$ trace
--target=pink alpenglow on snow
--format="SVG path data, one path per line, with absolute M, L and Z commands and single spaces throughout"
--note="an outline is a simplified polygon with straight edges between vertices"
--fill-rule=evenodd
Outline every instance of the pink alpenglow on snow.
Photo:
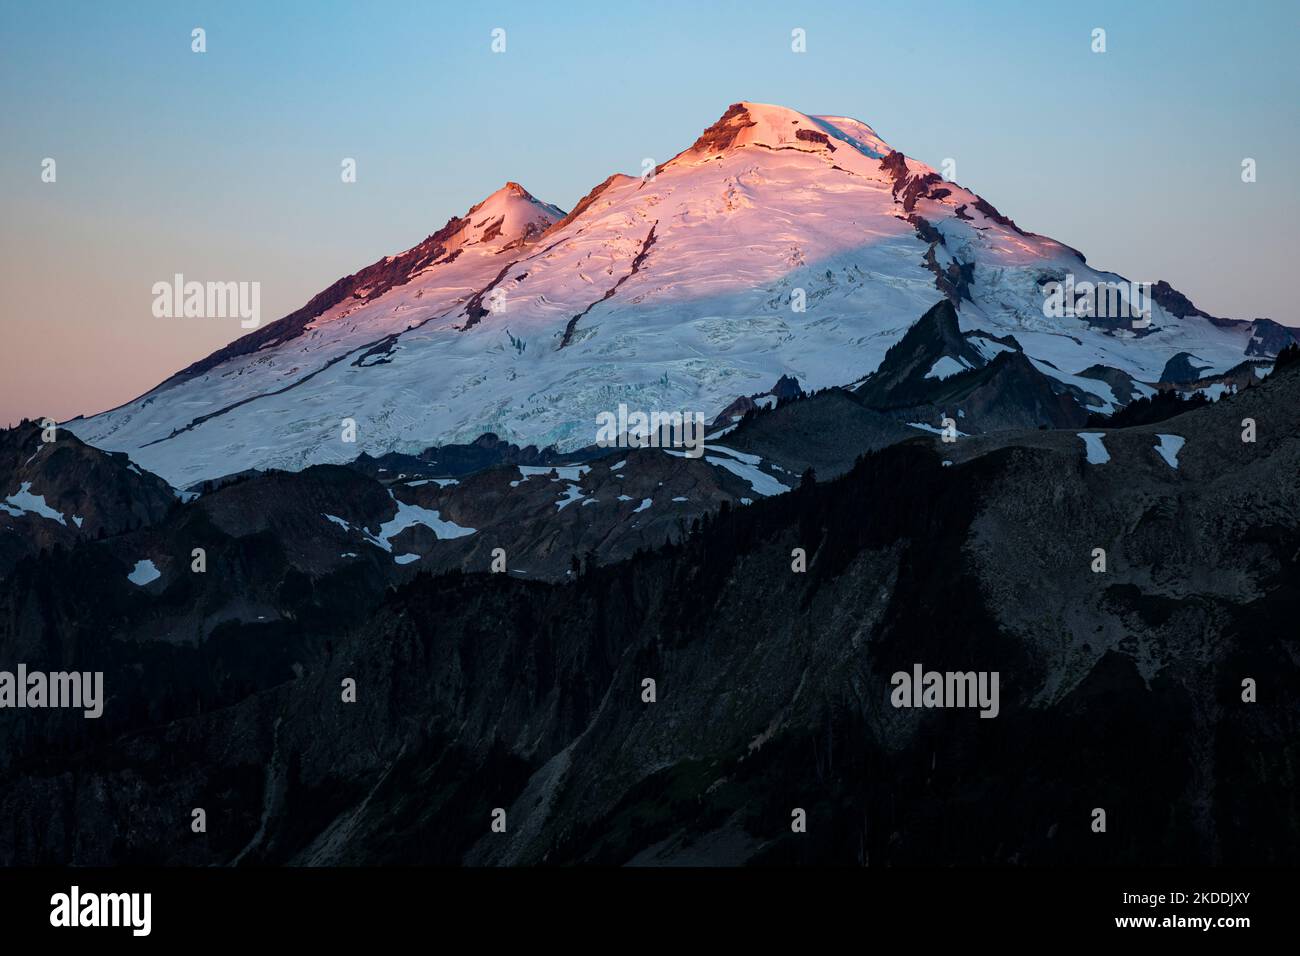
M 1094 270 L 1070 246 L 1023 231 L 989 202 L 891 147 L 867 124 L 842 116 L 811 116 L 784 107 L 743 102 L 732 106 L 688 148 L 645 177 L 615 174 L 605 179 L 567 215 L 511 181 L 409 251 L 386 258 L 333 285 L 293 315 L 264 326 L 118 409 L 67 425 L 83 440 L 119 451 L 179 486 L 248 468 L 286 468 L 471 440 L 488 431 L 514 443 L 574 449 L 589 444 L 594 416 L 623 402 L 637 408 L 721 410 L 738 397 L 765 391 L 784 374 L 813 389 L 862 380 L 917 318 L 946 296 L 956 304 L 962 328 L 1015 337 L 1037 368 L 1066 385 L 1084 384 L 1104 412 L 1122 402 L 1105 382 L 1077 374 L 1097 364 L 1121 370 L 1139 383 L 1155 383 L 1172 356 L 1187 351 L 1216 372 L 1240 363 L 1252 336 L 1250 323 L 1216 323 L 1199 314 L 1175 315 L 1155 303 L 1149 327 L 1138 331 L 1076 317 L 1044 317 L 1042 283 L 1071 274 L 1079 281 L 1123 280 Z M 357 422 L 356 443 L 339 441 L 340 419 Z

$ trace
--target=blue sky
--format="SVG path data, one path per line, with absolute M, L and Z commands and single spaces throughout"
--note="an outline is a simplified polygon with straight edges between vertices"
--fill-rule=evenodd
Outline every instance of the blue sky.
M 686 146 L 731 103 L 743 99 L 860 118 L 898 149 L 935 166 L 952 156 L 959 180 L 1028 228 L 1076 246 L 1095 264 L 1143 282 L 1166 278 L 1208 312 L 1300 324 L 1293 298 L 1300 188 L 1297 183 L 1300 13 L 1295 2 L 936 3 L 385 3 L 251 3 L 7 4 L 0 13 L 1 271 L 5 338 L 33 354 L 6 349 L 0 423 L 42 407 L 61 417 L 127 400 L 240 332 L 237 326 L 152 323 L 145 289 L 174 271 L 259 278 L 267 318 L 288 312 L 340 276 L 416 242 L 510 179 L 565 209 L 613 171 L 638 173 L 644 156 L 663 161 Z M 338 182 L 341 158 L 357 158 L 358 182 L 345 188 Z M 58 160 L 58 185 L 40 183 L 40 161 Z M 1257 159 L 1258 182 L 1241 183 L 1241 158 Z M 790 30 L 806 29 L 808 53 L 790 52 Z M 190 30 L 206 29 L 208 53 L 191 53 Z M 505 54 L 489 51 L 494 27 L 508 31 Z M 1107 30 L 1107 53 L 1089 49 L 1094 27 Z

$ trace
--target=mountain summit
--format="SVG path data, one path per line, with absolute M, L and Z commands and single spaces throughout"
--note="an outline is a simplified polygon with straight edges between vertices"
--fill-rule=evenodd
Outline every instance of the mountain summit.
M 981 197 L 888 145 L 866 124 L 841 116 L 812 116 L 782 107 L 743 102 L 732 105 L 686 150 L 642 177 L 614 174 L 599 184 L 567 215 L 511 182 L 413 248 L 338 281 L 301 308 L 191 366 L 132 403 L 68 426 L 86 442 L 120 451 L 179 486 L 250 468 L 288 468 L 471 441 L 489 431 L 510 442 L 570 450 L 592 444 L 596 415 L 625 403 L 631 408 L 700 411 L 710 420 L 740 396 L 762 393 L 787 374 L 810 390 L 862 381 L 918 318 L 944 299 L 954 306 L 959 330 L 988 361 L 1014 340 L 1029 364 L 1088 411 L 1110 412 L 1137 394 L 1153 394 L 1170 359 L 1187 352 L 1206 376 L 1227 372 L 1280 336 L 1256 323 L 1208 317 L 1171 292 L 1155 298 L 1149 327 L 1045 314 L 1046 283 L 1126 281 L 1091 268 L 1077 250 L 1023 229 Z M 356 422 L 356 443 L 339 440 L 343 419 Z
M 894 151 L 868 126 L 856 120 L 843 117 L 812 117 L 781 106 L 743 102 L 731 105 L 720 119 L 706 130 L 689 150 L 679 155 L 677 159 L 686 157 L 710 159 L 729 149 L 750 146 L 771 149 L 792 149 L 831 156 L 837 150 L 836 140 L 872 158 L 879 159 Z

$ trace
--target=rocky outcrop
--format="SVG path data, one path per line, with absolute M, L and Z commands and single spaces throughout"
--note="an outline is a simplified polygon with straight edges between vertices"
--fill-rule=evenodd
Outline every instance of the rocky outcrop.
M 796 378 L 788 375 L 782 375 L 775 385 L 766 392 L 739 397 L 724 408 L 710 423 L 710 427 L 719 427 L 737 422 L 750 412 L 763 407 L 798 398 L 804 394 Z M 775 401 L 763 401 L 766 399 L 774 399 Z
M 1166 364 L 1159 378 L 1160 383 L 1176 385 L 1183 385 L 1193 383 L 1200 379 L 1201 373 L 1207 370 L 1210 366 L 1198 365 L 1194 364 L 1195 356 L 1186 352 L 1179 352 L 1170 358 Z
M 1234 321 L 1217 318 L 1199 309 L 1184 295 L 1172 287 L 1166 280 L 1159 280 L 1151 286 L 1151 296 L 1153 301 L 1165 311 L 1179 318 L 1195 315 L 1209 319 L 1217 324 L 1228 323 Z
M 1078 376 L 1082 378 L 1091 378 L 1102 382 L 1108 385 L 1119 404 L 1126 405 L 1140 396 L 1141 392 L 1131 375 L 1121 370 L 1106 365 L 1093 365 L 1079 372 Z
M 85 444 L 65 429 L 45 429 L 38 423 L 26 421 L 11 429 L 0 429 L 0 579 L 21 559 L 55 547 L 73 547 L 80 541 L 112 536 L 162 520 L 179 503 L 176 493 L 161 479 L 136 467 L 125 454 L 107 453 Z
M 831 143 L 830 139 L 825 133 L 817 131 L 800 128 L 795 131 L 796 139 L 807 142 L 813 142 L 827 147 L 828 151 L 833 153 L 836 147 Z
M 1300 329 L 1280 324 L 1270 319 L 1258 318 L 1251 323 L 1251 338 L 1245 351 L 1246 355 L 1251 357 L 1272 358 L 1289 346 L 1300 345 Z
M 944 299 L 931 308 L 912 325 L 904 336 L 888 350 L 878 369 L 857 389 L 857 393 L 870 407 L 885 409 L 922 404 L 938 383 L 931 372 L 942 359 L 950 359 L 957 368 L 974 369 L 984 366 L 986 360 L 961 333 L 955 308 L 950 300 Z
M 1164 280 L 1160 280 L 1151 287 L 1151 300 L 1176 317 L 1201 316 L 1217 326 L 1225 328 L 1250 326 L 1251 337 L 1243 353 L 1248 357 L 1271 358 L 1290 345 L 1300 343 L 1300 331 L 1293 327 L 1283 325 L 1269 318 L 1258 318 L 1251 320 L 1224 318 L 1211 315 L 1196 307 L 1192 301 Z
M 485 433 L 469 443 L 432 446 L 415 455 L 392 452 L 376 457 L 364 453 L 348 466 L 377 480 L 392 480 L 400 476 L 413 478 L 434 477 L 451 478 L 460 477 L 493 467 L 507 465 L 544 466 L 565 465 L 584 461 L 607 453 L 600 448 L 570 453 L 560 453 L 551 447 L 541 450 L 532 445 L 522 447 L 503 440 L 493 433 Z
M 736 103 L 731 105 L 716 122 L 704 130 L 688 152 L 721 152 L 731 147 L 742 130 L 757 125 L 750 116 L 744 103 Z

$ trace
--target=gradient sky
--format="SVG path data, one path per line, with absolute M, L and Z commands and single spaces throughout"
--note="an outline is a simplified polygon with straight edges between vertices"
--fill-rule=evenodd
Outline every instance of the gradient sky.
M 1166 278 L 1209 313 L 1300 324 L 1294 293 L 1297 264 L 1300 9 L 1293 0 L 1212 2 L 870 2 L 442 3 L 428 2 L 14 3 L 5 1 L 0 18 L 0 426 L 25 416 L 65 418 L 121 404 L 242 333 L 237 319 L 156 319 L 150 286 L 179 272 L 195 280 L 260 281 L 264 324 L 296 308 L 339 277 L 415 243 L 510 179 L 566 209 L 613 171 L 639 174 L 643 157 L 666 161 L 739 99 L 859 118 L 901 151 L 934 166 L 954 157 L 957 178 L 1025 227 L 1077 247 L 1095 265 L 1143 282 Z M 806 29 L 808 53 L 790 53 L 790 30 Z M 342 158 L 358 160 L 358 182 L 340 183 Z M 190 30 L 207 30 L 208 53 L 191 53 Z M 1241 183 L 1243 156 L 1258 161 L 1258 182 Z M 1107 29 L 1107 53 L 1090 52 L 1092 28 Z M 489 51 L 493 27 L 507 30 L 507 53 Z M 57 183 L 40 182 L 42 158 L 57 160 Z

